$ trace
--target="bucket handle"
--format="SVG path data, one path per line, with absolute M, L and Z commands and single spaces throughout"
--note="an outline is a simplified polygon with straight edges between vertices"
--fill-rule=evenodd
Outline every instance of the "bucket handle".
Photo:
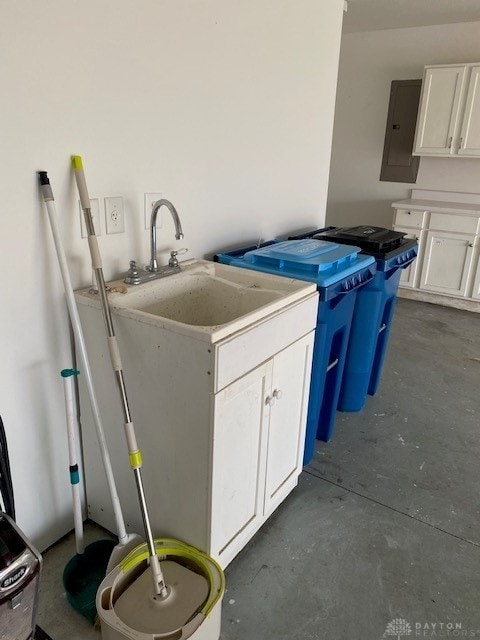
M 360 281 L 353 286 L 347 290 L 343 290 L 339 291 L 339 295 L 344 295 L 350 293 L 355 290 L 369 283 L 374 277 L 376 272 L 372 272 L 369 268 L 368 273 L 364 274 L 364 279 Z

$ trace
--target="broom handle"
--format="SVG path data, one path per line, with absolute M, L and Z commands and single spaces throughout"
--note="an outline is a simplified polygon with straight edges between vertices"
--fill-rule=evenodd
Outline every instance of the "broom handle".
M 113 508 L 119 544 L 126 544 L 128 538 L 120 502 L 117 491 L 101 418 L 92 377 L 86 346 L 74 295 L 66 258 L 60 236 L 60 232 L 58 227 L 53 192 L 46 172 L 40 171 L 39 175 L 41 191 L 46 205 L 64 287 L 69 314 L 78 349 L 79 349 L 95 427 L 101 455 Z
M 79 375 L 79 371 L 72 369 L 65 369 L 60 372 L 63 380 L 65 403 L 69 460 L 70 484 L 71 482 L 73 508 L 76 548 L 77 554 L 82 555 L 85 549 L 84 544 L 83 519 L 79 486 L 79 475 L 76 446 L 75 425 L 73 382 L 73 376 Z
M 92 218 L 90 202 L 81 156 L 72 156 L 72 162 L 85 220 L 92 265 L 96 277 L 107 333 L 110 356 L 120 395 L 124 414 L 124 425 L 130 464 L 134 474 L 150 559 L 150 565 L 152 570 L 155 594 L 165 597 L 167 592 L 158 557 L 156 551 L 147 506 L 141 473 L 142 455 L 137 444 L 134 426 L 130 412 L 124 379 L 120 353 L 114 330 L 112 318 L 106 291 L 101 258 Z

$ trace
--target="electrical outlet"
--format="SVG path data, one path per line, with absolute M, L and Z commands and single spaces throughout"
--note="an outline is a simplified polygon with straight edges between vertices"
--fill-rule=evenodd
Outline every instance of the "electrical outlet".
M 99 198 L 94 198 L 90 199 L 90 203 L 91 211 L 95 233 L 96 237 L 97 236 L 101 235 L 100 214 Z M 81 238 L 87 238 L 88 236 L 87 230 L 86 228 L 83 210 L 79 200 L 80 221 L 81 231 Z
M 145 229 L 150 230 L 150 225 L 151 215 L 153 207 L 156 201 L 162 198 L 162 193 L 145 193 L 144 196 L 145 225 Z M 157 215 L 156 225 L 157 229 L 162 227 L 162 211 L 159 211 Z
M 125 230 L 125 224 L 123 200 L 123 197 L 105 197 L 105 213 L 106 233 L 109 234 L 123 233 Z

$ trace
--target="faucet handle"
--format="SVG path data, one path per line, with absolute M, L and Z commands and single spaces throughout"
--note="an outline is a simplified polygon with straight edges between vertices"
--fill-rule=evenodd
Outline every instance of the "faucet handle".
M 188 248 L 182 248 L 178 250 L 172 250 L 170 253 L 170 258 L 168 264 L 171 267 L 176 267 L 179 265 L 177 257 L 177 255 L 182 255 L 188 252 Z
M 129 268 L 130 267 L 127 273 L 128 276 L 134 277 L 139 275 L 139 272 L 135 260 L 131 260 L 129 264 Z
M 135 260 L 131 260 L 129 263 L 130 267 L 126 274 L 124 281 L 127 284 L 140 284 L 141 280 L 140 277 L 140 273 Z

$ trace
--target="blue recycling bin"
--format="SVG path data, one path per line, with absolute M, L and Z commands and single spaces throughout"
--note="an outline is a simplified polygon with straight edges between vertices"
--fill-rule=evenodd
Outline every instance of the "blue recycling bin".
M 348 245 L 360 246 L 363 254 L 372 256 L 376 261 L 377 270 L 375 276 L 357 295 L 346 356 L 343 377 L 337 407 L 340 411 L 358 412 L 363 409 L 367 395 L 375 395 L 379 386 L 395 309 L 398 288 L 402 271 L 416 259 L 418 251 L 417 241 L 404 238 L 404 233 L 377 227 L 363 225 L 355 227 L 345 228 L 330 227 L 291 237 L 294 239 L 311 237 Z
M 304 464 L 308 464 L 313 456 L 316 438 L 327 442 L 332 437 L 353 312 L 358 291 L 374 278 L 376 271 L 375 258 L 360 254 L 360 248 L 313 239 L 293 241 L 271 241 L 255 247 L 246 247 L 229 252 L 216 254 L 213 259 L 222 263 L 316 283 L 319 294 L 319 303 L 315 335 L 305 443 Z

